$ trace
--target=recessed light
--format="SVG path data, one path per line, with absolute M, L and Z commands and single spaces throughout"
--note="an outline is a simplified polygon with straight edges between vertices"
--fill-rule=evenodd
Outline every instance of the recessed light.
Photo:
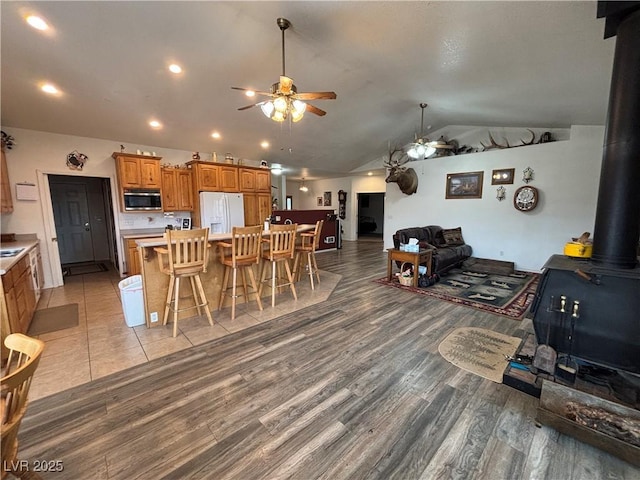
M 211 137 L 215 139 L 220 139 L 221 137 L 220 133 L 216 131 L 211 134 Z
M 182 68 L 178 65 L 176 64 L 172 64 L 167 68 L 173 73 L 178 74 L 182 72 Z
M 261 147 L 265 149 L 269 147 L 270 145 L 268 141 L 262 141 L 260 145 L 261 145 Z
M 249 97 L 254 97 L 256 93 L 255 91 L 251 90 L 247 90 L 245 93 L 246 96 Z
M 368 176 L 372 176 L 374 174 L 372 172 L 368 172 L 367 174 Z
M 162 126 L 162 125 L 159 121 L 155 120 L 153 120 L 149 122 L 149 124 L 152 128 L 157 129 L 161 128 Z
M 42 31 L 47 30 L 48 30 L 49 26 L 48 25 L 42 18 L 35 15 L 31 15 L 26 18 L 27 23 L 34 28 L 35 28 Z
M 45 83 L 41 85 L 40 89 L 46 93 L 53 95 L 59 95 L 60 91 L 52 84 L 48 83 Z

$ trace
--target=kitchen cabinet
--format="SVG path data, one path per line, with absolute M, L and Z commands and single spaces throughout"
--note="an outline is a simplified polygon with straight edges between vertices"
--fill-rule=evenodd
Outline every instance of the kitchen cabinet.
M 244 168 L 240 168 L 239 170 L 240 192 L 256 192 L 256 172 L 254 169 Z
M 215 192 L 220 191 L 219 176 L 219 165 L 205 162 L 192 161 L 187 164 L 193 169 L 193 183 L 196 196 L 198 192 L 205 191 L 210 191 Z
M 160 163 L 161 157 L 155 157 L 114 152 L 111 156 L 117 161 L 117 172 L 118 182 L 121 189 L 135 188 L 152 189 L 161 189 L 161 172 Z
M 245 225 L 249 226 L 254 225 L 263 225 L 266 218 L 271 216 L 271 198 L 270 194 L 248 193 L 243 193 L 244 199 L 244 203 Z
M 239 183 L 238 167 L 230 165 L 220 165 L 220 191 L 225 192 L 240 192 Z
M 4 332 L 26 334 L 35 310 L 36 302 L 36 297 L 31 272 L 29 257 L 28 254 L 21 259 L 9 270 L 2 277 L 3 290 L 2 321 L 3 336 L 6 336 Z
M 266 169 L 260 169 L 256 171 L 256 192 L 262 192 L 271 194 L 271 175 L 270 170 Z
M 137 248 L 136 239 L 126 239 L 126 257 L 127 275 L 136 275 L 141 273 L 141 269 L 138 251 Z
M 193 211 L 194 207 L 194 201 L 192 175 L 192 169 L 163 168 L 161 172 L 162 184 L 162 205 L 164 211 Z
M 254 192 L 271 193 L 271 182 L 270 171 L 267 169 L 244 167 L 240 167 L 239 172 L 240 192 Z
M 1 187 L 0 194 L 0 213 L 9 213 L 13 212 L 13 206 L 10 182 L 9 179 L 4 146 L 2 146 L 1 155 L 1 160 L 0 183 Z

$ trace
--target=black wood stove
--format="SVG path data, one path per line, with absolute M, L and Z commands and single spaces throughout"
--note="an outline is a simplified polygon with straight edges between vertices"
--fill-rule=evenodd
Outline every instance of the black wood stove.
M 566 359 L 573 357 L 601 366 L 640 376 L 640 267 L 638 263 L 638 249 L 640 230 L 640 2 L 598 2 L 598 17 L 606 17 L 605 37 L 617 36 L 608 110 L 608 114 L 593 241 L 593 254 L 590 260 L 576 259 L 554 254 L 547 262 L 532 307 L 534 327 L 538 344 L 545 344 L 549 333 L 549 344 Z

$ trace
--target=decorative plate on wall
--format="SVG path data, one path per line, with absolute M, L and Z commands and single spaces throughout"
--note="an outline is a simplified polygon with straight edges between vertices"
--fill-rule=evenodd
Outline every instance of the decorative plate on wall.
M 538 201 L 538 190 L 534 187 L 526 185 L 517 189 L 514 195 L 514 206 L 517 210 L 524 211 L 530 211 L 534 209 L 537 205 Z

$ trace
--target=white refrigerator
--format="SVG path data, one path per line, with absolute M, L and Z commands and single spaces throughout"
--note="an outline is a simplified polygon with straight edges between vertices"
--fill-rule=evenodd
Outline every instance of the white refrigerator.
M 202 228 L 209 227 L 211 233 L 231 233 L 233 226 L 245 227 L 244 218 L 244 208 L 243 193 L 202 192 L 199 195 L 200 199 L 201 221 Z

